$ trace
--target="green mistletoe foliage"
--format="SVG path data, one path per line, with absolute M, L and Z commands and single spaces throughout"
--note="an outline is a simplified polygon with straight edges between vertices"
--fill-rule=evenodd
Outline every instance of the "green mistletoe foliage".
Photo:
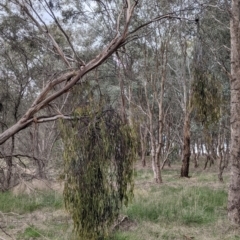
M 136 141 L 133 130 L 128 126 L 123 124 L 118 114 L 111 108 L 94 112 L 87 107 L 78 109 L 74 112 L 76 116 L 73 122 L 64 122 L 62 125 L 62 133 L 65 146 L 64 154 L 65 168 L 65 184 L 64 195 L 65 205 L 72 217 L 74 224 L 74 231 L 76 239 L 103 239 L 108 233 L 108 229 L 116 219 L 123 204 L 127 205 L 129 200 L 133 194 L 133 163 L 136 157 Z
M 220 113 L 222 100 L 221 96 L 222 94 L 222 89 L 221 85 L 219 81 L 213 74 L 206 70 L 195 68 L 194 70 L 193 93 L 192 104 L 195 110 L 197 120 L 201 122 L 207 128 L 210 124 L 218 122 L 218 121 L 221 116 L 221 111 Z

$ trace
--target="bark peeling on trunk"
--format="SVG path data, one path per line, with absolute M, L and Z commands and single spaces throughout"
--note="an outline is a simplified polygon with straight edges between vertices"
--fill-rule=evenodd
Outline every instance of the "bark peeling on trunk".
M 230 152 L 231 170 L 231 178 L 229 187 L 228 204 L 228 214 L 229 220 L 235 224 L 240 225 L 240 37 L 239 39 L 240 31 L 240 4 L 239 0 L 232 0 L 232 8 L 230 25 L 231 41 L 231 76 L 230 80 L 231 96 L 231 116 L 230 120 L 231 128 L 231 148 Z

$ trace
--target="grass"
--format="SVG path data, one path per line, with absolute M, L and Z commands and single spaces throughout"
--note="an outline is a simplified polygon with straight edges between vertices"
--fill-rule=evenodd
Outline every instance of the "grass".
M 136 191 L 134 203 L 129 206 L 125 211 L 125 214 L 129 216 L 131 219 L 135 219 L 139 221 L 146 221 L 164 223 L 170 223 L 175 222 L 179 224 L 207 224 L 216 221 L 219 215 L 219 210 L 226 209 L 227 193 L 223 190 L 213 190 L 207 187 L 199 187 L 201 186 L 185 188 L 178 188 L 166 186 L 163 186 L 157 190 L 155 187 L 148 190 L 148 194 Z
M 51 192 L 42 192 L 30 195 L 25 195 L 15 196 L 10 192 L 8 192 L 0 193 L 0 211 L 5 213 L 9 212 L 13 212 L 21 214 L 32 212 L 43 208 L 46 207 L 57 209 L 63 207 L 63 199 L 61 195 L 56 193 L 53 191 Z
M 50 227 L 44 229 L 36 226 L 34 225 L 30 225 L 27 227 L 25 229 L 22 233 L 18 234 L 17 239 L 18 240 L 27 240 L 40 239 L 38 240 L 45 239 L 64 240 L 67 238 L 68 239 L 71 234 L 69 233 L 67 236 L 65 235 L 63 230 L 67 231 L 65 230 L 70 227 L 68 226 L 64 226 L 64 224 L 58 224 L 58 225 L 51 223 Z
M 183 178 L 179 178 L 179 174 L 180 166 L 175 166 L 168 168 L 162 172 L 164 183 L 161 185 L 157 185 L 152 182 L 152 177 L 151 170 L 139 169 L 136 174 L 136 181 L 135 196 L 133 201 L 128 207 L 123 209 L 123 214 L 128 216 L 130 220 L 137 223 L 135 227 L 125 231 L 116 231 L 113 235 L 111 239 L 116 240 L 154 240 L 158 239 L 175 240 L 181 239 L 185 240 L 189 239 L 204 240 L 218 240 L 222 239 L 227 240 L 236 239 L 240 239 L 240 229 L 231 226 L 227 219 L 227 181 L 220 183 L 217 177 L 217 165 L 203 171 L 201 167 L 195 169 L 191 169 L 191 178 L 187 179 Z M 228 172 L 224 177 L 225 181 L 229 179 Z
M 27 227 L 21 235 L 20 233 L 19 239 L 33 239 L 41 237 L 41 235 L 39 231 L 36 227 L 32 225 L 32 226 Z
M 164 182 L 161 186 L 152 182 L 152 173 L 151 168 L 144 168 L 138 167 L 135 173 L 135 185 L 134 198 L 131 204 L 122 210 L 122 214 L 128 217 L 127 226 L 116 231 L 107 240 L 186 240 L 190 239 L 199 240 L 240 240 L 240 230 L 229 223 L 227 219 L 227 180 L 224 184 L 219 182 L 217 178 L 217 166 L 203 171 L 201 167 L 190 170 L 192 177 L 188 179 L 183 178 L 179 178 L 180 165 L 175 165 L 171 168 L 166 168 L 162 173 Z M 64 210 L 63 201 L 62 196 L 54 192 L 45 192 L 29 196 L 26 195 L 15 197 L 10 193 L 4 193 L 0 194 L 0 211 L 3 213 L 13 212 L 19 214 L 18 218 L 23 222 L 27 223 L 19 230 L 14 221 L 8 221 L 8 225 L 7 232 L 11 233 L 16 239 L 35 239 L 39 240 L 43 239 L 60 240 L 71 239 L 72 222 L 70 218 Z M 225 173 L 224 179 L 228 179 L 230 175 Z M 38 216 L 39 212 L 44 216 Z M 33 215 L 34 221 L 31 220 Z

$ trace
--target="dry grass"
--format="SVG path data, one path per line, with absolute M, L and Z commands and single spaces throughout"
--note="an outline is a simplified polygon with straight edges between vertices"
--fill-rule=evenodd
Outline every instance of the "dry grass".
M 171 168 L 167 167 L 163 170 L 163 177 L 164 183 L 160 186 L 153 183 L 150 163 L 146 168 L 142 168 L 138 163 L 136 177 L 135 198 L 132 204 L 124 210 L 124 213 L 137 222 L 136 229 L 129 231 L 122 231 L 116 232 L 112 239 L 119 240 L 153 240 L 157 239 L 176 240 L 188 240 L 192 239 L 201 240 L 235 240 L 240 239 L 240 229 L 230 224 L 227 218 L 227 191 L 229 176 L 229 168 L 224 172 L 224 183 L 218 182 L 218 168 L 217 163 L 210 168 L 203 170 L 203 166 L 190 169 L 191 178 L 180 178 L 180 168 L 179 164 L 173 165 Z
M 198 240 L 240 240 L 240 230 L 229 223 L 227 219 L 227 188 L 229 176 L 228 172 L 224 173 L 225 183 L 220 183 L 217 178 L 217 164 L 203 171 L 203 165 L 196 169 L 191 168 L 191 178 L 187 179 L 179 177 L 180 165 L 176 164 L 169 168 L 164 169 L 163 174 L 164 183 L 161 185 L 156 185 L 152 179 L 152 173 L 150 163 L 146 168 L 142 168 L 141 164 L 137 164 L 136 171 L 135 197 L 132 204 L 124 208 L 121 216 L 123 220 L 117 226 L 114 234 L 108 239 L 117 240 L 189 240 L 193 239 Z M 0 203 L 1 208 L 0 225 L 3 231 L 0 230 L 0 239 L 26 239 L 31 240 L 35 239 L 39 240 L 44 239 L 67 240 L 71 238 L 72 224 L 71 218 L 64 209 L 63 205 L 59 206 L 55 204 L 61 198 L 62 188 L 61 184 L 51 183 L 44 184 L 34 183 L 29 187 L 35 189 L 28 197 L 32 197 L 32 201 L 23 200 L 27 206 L 21 206 L 21 194 L 16 197 L 9 193 L 5 200 L 1 200 L 6 204 Z M 26 188 L 19 186 L 18 192 L 25 192 Z M 8 207 L 7 202 L 13 203 Z M 56 201 L 51 201 L 54 196 Z

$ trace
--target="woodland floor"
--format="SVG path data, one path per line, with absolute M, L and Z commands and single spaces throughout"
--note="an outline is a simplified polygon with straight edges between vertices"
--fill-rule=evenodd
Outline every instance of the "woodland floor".
M 114 234 L 107 239 L 112 240 L 153 240 L 157 239 L 168 240 L 235 240 L 240 239 L 240 228 L 231 225 L 227 219 L 227 190 L 229 178 L 229 169 L 225 170 L 224 175 L 224 183 L 220 183 L 217 176 L 218 172 L 217 163 L 204 171 L 202 165 L 197 168 L 191 168 L 190 172 L 191 178 L 179 178 L 180 164 L 172 164 L 172 167 L 166 167 L 163 171 L 163 185 L 156 185 L 152 180 L 152 173 L 150 165 L 144 168 L 137 162 L 135 174 L 135 187 L 134 198 L 132 202 L 129 206 L 124 208 L 121 214 L 120 222 L 115 229 Z M 59 183 L 42 183 L 48 187 L 38 186 L 38 191 L 29 191 L 28 194 L 21 194 L 27 190 L 31 189 L 36 185 L 42 185 L 38 183 L 34 183 L 27 187 L 22 186 L 13 193 L 0 193 L 0 240 L 20 239 L 23 240 L 40 240 L 45 239 L 66 240 L 70 239 L 72 228 L 72 223 L 71 219 L 64 209 L 62 197 L 62 188 Z

